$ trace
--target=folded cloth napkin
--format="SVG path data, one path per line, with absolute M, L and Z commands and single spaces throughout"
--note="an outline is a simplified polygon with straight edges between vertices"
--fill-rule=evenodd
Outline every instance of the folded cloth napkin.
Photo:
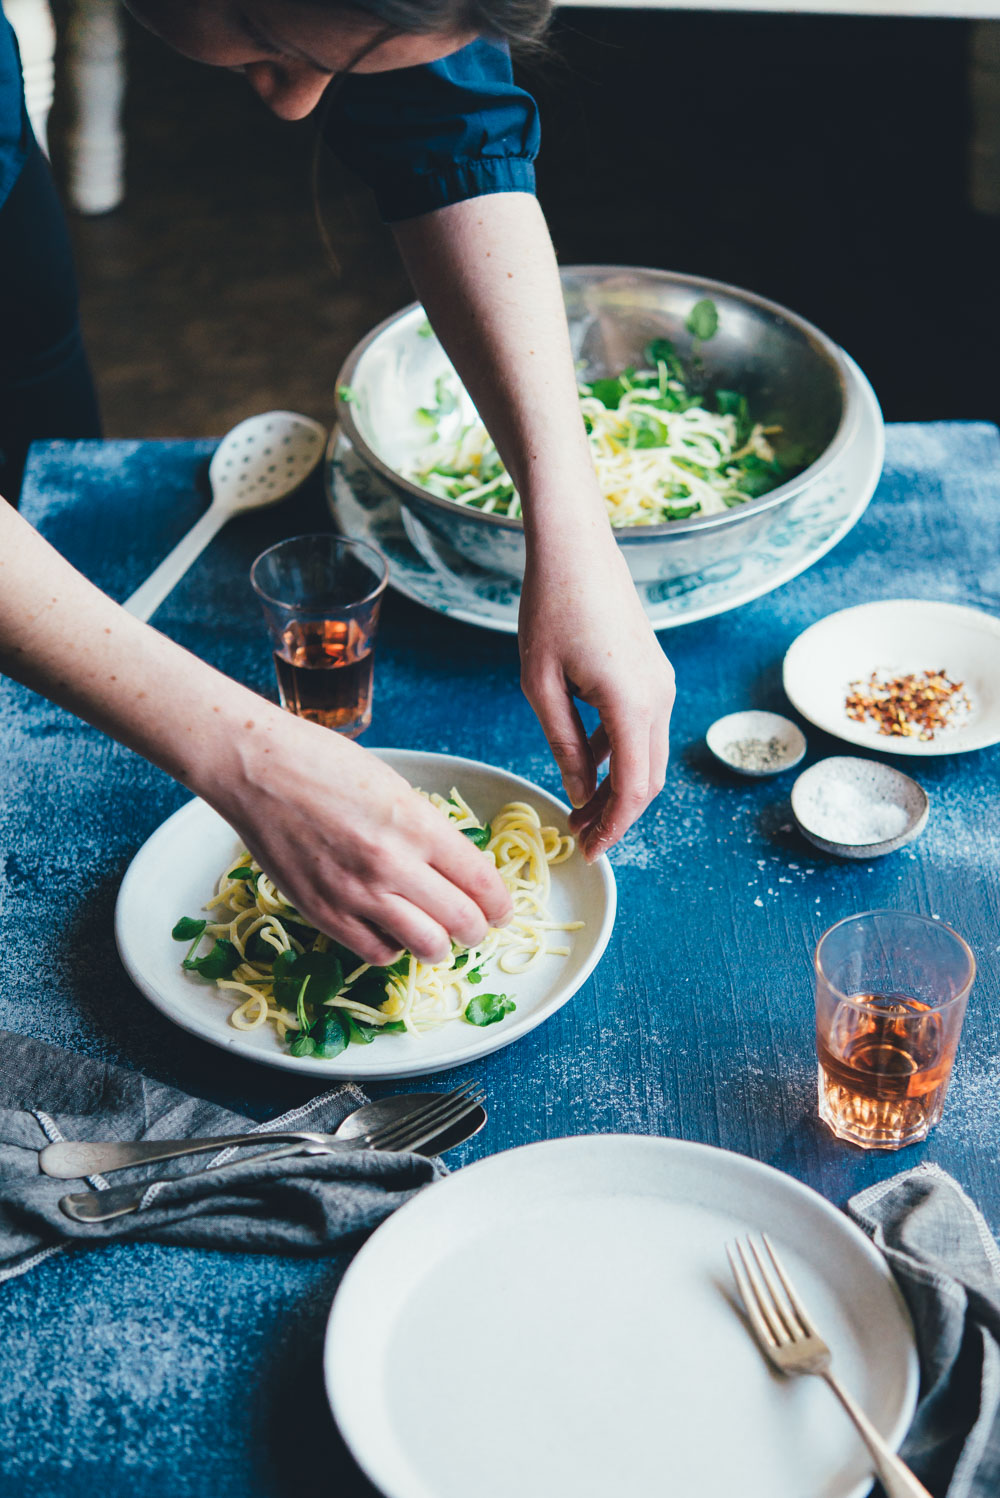
M 359 1088 L 347 1083 L 319 1095 L 295 1110 L 262 1124 L 129 1071 L 46 1045 L 32 1039 L 0 1030 L 0 1282 L 23 1272 L 61 1248 L 140 1238 L 163 1243 L 244 1251 L 325 1254 L 358 1240 L 426 1184 L 447 1173 L 441 1163 L 415 1155 L 369 1152 L 240 1161 L 239 1151 L 172 1161 L 77 1182 L 56 1180 L 40 1173 L 38 1151 L 55 1140 L 145 1140 L 237 1134 L 259 1135 L 263 1144 L 269 1131 L 303 1128 L 332 1133 L 340 1121 L 366 1100 Z M 141 1211 L 104 1223 L 80 1224 L 62 1213 L 58 1199 L 69 1192 L 152 1180 L 166 1173 L 185 1178 L 152 1190 Z M 226 1170 L 205 1174 L 205 1167 L 231 1158 Z
M 982 1215 L 958 1184 L 937 1165 L 923 1164 L 853 1196 L 847 1210 L 885 1256 L 905 1298 L 915 1326 L 921 1369 L 920 1397 L 915 1417 L 900 1453 L 935 1498 L 997 1498 L 1000 1493 L 1000 1252 Z

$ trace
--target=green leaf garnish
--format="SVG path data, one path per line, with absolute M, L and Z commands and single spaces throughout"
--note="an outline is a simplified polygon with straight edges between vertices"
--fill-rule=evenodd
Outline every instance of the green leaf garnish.
M 491 824 L 480 827 L 467 827 L 460 829 L 464 834 L 477 848 L 484 849 L 488 844 L 492 835 Z
M 221 978 L 230 978 L 243 959 L 233 943 L 226 939 L 217 939 L 209 952 L 203 957 L 189 957 L 184 959 L 183 964 L 184 969 L 195 972 L 207 980 L 215 980 Z
M 697 301 L 692 308 L 685 325 L 688 331 L 697 342 L 704 342 L 710 340 L 718 330 L 719 322 L 718 311 L 714 302 L 708 298 Z
M 173 940 L 189 942 L 201 936 L 204 932 L 208 923 L 205 919 L 199 920 L 183 917 L 178 920 L 171 933 Z
M 349 1042 L 351 1020 L 340 1011 L 327 1012 L 310 1030 L 310 1035 L 314 1042 L 316 1055 L 323 1059 L 332 1059 L 343 1052 Z
M 229 872 L 227 876 L 229 880 L 249 880 L 254 878 L 254 871 L 250 865 L 241 865 Z
M 293 949 L 277 955 L 272 970 L 275 1001 L 284 1008 L 293 1009 L 298 1005 L 300 991 L 306 978 L 310 981 L 309 999 L 314 1008 L 318 1009 L 329 999 L 335 997 L 343 986 L 343 973 L 340 961 L 335 953 L 309 951 L 298 953 Z
M 517 1008 L 513 1000 L 502 994 L 481 994 L 473 997 L 468 1003 L 465 1010 L 465 1019 L 476 1026 L 484 1026 L 499 1022 L 509 1013 Z

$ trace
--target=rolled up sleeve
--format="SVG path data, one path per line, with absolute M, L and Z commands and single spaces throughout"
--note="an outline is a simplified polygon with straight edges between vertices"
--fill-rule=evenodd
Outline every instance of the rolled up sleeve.
M 534 164 L 540 137 L 536 104 L 529 94 L 514 83 L 507 48 L 480 39 L 438 62 L 415 68 L 350 76 L 339 90 L 325 125 L 325 136 L 332 149 L 373 188 L 381 217 L 389 222 L 411 218 L 463 200 L 497 192 L 535 192 Z

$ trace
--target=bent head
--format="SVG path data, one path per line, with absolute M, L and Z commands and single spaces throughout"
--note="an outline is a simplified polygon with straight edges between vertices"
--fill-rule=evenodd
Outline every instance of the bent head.
M 483 35 L 520 46 L 537 38 L 547 22 L 552 0 L 360 0 L 349 6 L 334 0 L 125 0 L 137 20 L 173 48 L 191 59 L 243 73 L 256 93 L 275 114 L 288 121 L 305 117 L 315 108 L 333 75 L 349 70 L 363 73 L 405 68 L 436 61 Z

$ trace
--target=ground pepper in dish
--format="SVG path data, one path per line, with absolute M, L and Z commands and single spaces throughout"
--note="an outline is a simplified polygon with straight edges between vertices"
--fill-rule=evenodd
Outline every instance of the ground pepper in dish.
M 922 741 L 932 741 L 938 732 L 953 727 L 972 707 L 963 682 L 952 682 L 945 670 L 925 671 L 892 677 L 874 670 L 867 681 L 855 681 L 850 684 L 845 703 L 847 716 L 857 722 L 873 721 L 882 736 L 915 737 Z
M 757 738 L 747 738 L 733 741 L 726 745 L 722 752 L 725 759 L 731 764 L 742 769 L 760 772 L 770 771 L 783 765 L 788 756 L 788 749 L 783 741 L 776 736 L 767 741 Z

